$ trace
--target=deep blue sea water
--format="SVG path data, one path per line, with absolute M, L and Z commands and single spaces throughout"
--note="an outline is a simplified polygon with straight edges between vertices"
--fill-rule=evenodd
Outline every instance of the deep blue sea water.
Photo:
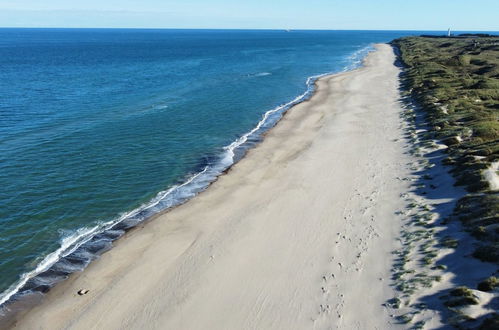
M 313 76 L 351 69 L 359 65 L 373 43 L 382 42 L 418 32 L 316 31 L 159 30 L 82 29 L 0 29 L 0 304 L 31 290 L 44 291 L 71 272 L 83 269 L 89 262 L 111 246 L 111 242 L 131 227 L 154 213 L 186 200 L 205 188 L 207 184 L 242 155 L 245 149 L 257 143 L 262 132 L 272 126 L 289 105 L 311 95 Z

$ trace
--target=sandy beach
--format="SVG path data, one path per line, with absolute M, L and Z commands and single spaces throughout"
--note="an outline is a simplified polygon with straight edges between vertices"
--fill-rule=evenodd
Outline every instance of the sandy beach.
M 20 329 L 243 329 L 382 329 L 399 328 L 382 304 L 395 295 L 389 281 L 393 257 L 391 252 L 399 246 L 400 220 L 396 213 L 406 205 L 400 196 L 408 190 L 409 183 L 398 179 L 408 175 L 409 156 L 405 151 L 398 86 L 399 68 L 394 65 L 395 55 L 390 45 L 380 44 L 367 58 L 362 69 L 322 78 L 317 82 L 317 91 L 311 99 L 293 107 L 259 145 L 202 193 L 187 203 L 161 215 L 129 233 L 83 272 L 75 274 L 49 292 L 42 303 L 21 317 L 14 326 Z M 85 296 L 76 294 L 81 288 L 90 290 Z

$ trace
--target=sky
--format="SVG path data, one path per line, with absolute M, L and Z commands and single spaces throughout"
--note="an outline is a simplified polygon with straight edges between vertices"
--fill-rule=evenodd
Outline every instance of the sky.
M 445 30 L 449 27 L 457 31 L 499 31 L 499 0 L 245 0 L 73 0 L 0 0 L 0 27 L 86 27 L 109 28 L 179 28 L 264 29 L 321 29 L 342 30 L 346 29 L 369 30 Z

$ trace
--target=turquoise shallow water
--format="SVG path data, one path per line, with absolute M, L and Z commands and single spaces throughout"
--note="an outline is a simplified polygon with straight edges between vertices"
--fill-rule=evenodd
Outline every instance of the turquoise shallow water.
M 372 43 L 389 41 L 394 38 L 417 32 L 389 31 L 235 31 L 213 30 L 130 30 L 0 29 L 0 278 L 0 304 L 32 290 L 44 291 L 70 273 L 82 269 L 128 229 L 152 214 L 186 200 L 205 188 L 216 176 L 244 154 L 244 150 L 258 142 L 261 133 L 272 126 L 290 105 L 310 96 L 314 76 L 351 69 L 359 65 Z

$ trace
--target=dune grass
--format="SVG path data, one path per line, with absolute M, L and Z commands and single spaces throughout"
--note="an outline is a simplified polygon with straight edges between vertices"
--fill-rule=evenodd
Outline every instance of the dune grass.
M 456 179 L 456 184 L 464 186 L 471 194 L 460 200 L 456 208 L 456 217 L 460 218 L 473 235 L 479 239 L 482 243 L 473 254 L 477 257 L 488 262 L 499 262 L 499 234 L 496 228 L 499 224 L 499 196 L 497 191 L 491 191 L 488 183 L 483 176 L 483 171 L 499 158 L 499 38 L 470 36 L 459 38 L 445 38 L 411 37 L 397 39 L 392 42 L 400 51 L 400 59 L 406 67 L 404 81 L 407 92 L 425 109 L 428 122 L 431 126 L 433 135 L 448 145 L 446 164 L 453 166 L 452 172 Z
M 451 166 L 451 172 L 456 180 L 456 185 L 464 186 L 469 193 L 457 202 L 452 219 L 460 219 L 465 227 L 479 242 L 469 254 L 485 262 L 499 263 L 499 191 L 493 191 L 482 173 L 499 159 L 499 37 L 470 35 L 459 37 L 407 37 L 394 40 L 392 44 L 399 52 L 398 57 L 405 68 L 401 78 L 403 93 L 408 96 L 425 111 L 426 120 L 430 129 L 428 133 L 430 139 L 436 139 L 447 145 L 445 164 Z M 478 299 L 469 288 L 457 287 L 449 292 L 445 305 L 452 309 L 458 306 L 478 303 Z M 498 279 L 492 276 L 477 284 L 480 290 L 495 290 Z M 455 238 L 446 238 L 440 243 L 442 247 L 454 248 L 461 244 Z M 434 257 L 431 251 L 425 251 L 423 263 L 431 264 Z M 497 324 L 497 314 L 486 322 Z M 409 121 L 413 114 L 406 114 Z M 409 290 L 414 288 L 408 284 Z

